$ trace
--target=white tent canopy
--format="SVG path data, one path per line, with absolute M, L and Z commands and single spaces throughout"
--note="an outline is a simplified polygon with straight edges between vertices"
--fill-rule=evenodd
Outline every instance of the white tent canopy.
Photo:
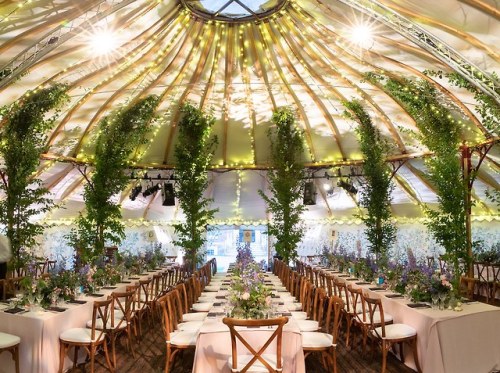
M 407 131 L 418 131 L 413 120 L 404 109 L 380 88 L 363 80 L 363 74 L 372 71 L 385 72 L 397 77 L 429 79 L 453 109 L 463 128 L 462 137 L 470 146 L 496 140 L 499 132 L 483 127 L 481 118 L 475 110 L 477 103 L 468 91 L 451 86 L 447 79 L 425 77 L 424 70 L 463 71 L 463 66 L 471 67 L 484 78 L 471 80 L 499 100 L 497 77 L 490 75 L 499 69 L 500 22 L 496 1 L 380 1 L 344 0 L 249 1 L 246 11 L 233 4 L 218 20 L 211 12 L 217 12 L 218 2 L 126 0 L 90 1 L 42 0 L 34 2 L 0 1 L 0 105 L 9 104 L 23 96 L 27 91 L 56 82 L 69 83 L 71 100 L 63 109 L 48 139 L 47 150 L 40 163 L 39 175 L 61 207 L 44 217 L 50 220 L 73 219 L 83 207 L 82 192 L 85 181 L 79 169 L 92 162 L 93 138 L 100 118 L 135 98 L 153 93 L 161 96 L 160 117 L 148 144 L 141 148 L 132 166 L 153 176 L 169 177 L 175 167 L 173 152 L 176 140 L 179 103 L 188 100 L 208 111 L 212 110 L 217 120 L 213 132 L 220 139 L 210 174 L 211 184 L 205 194 L 213 199 L 218 221 L 260 222 L 268 219 L 264 202 L 258 195 L 258 190 L 267 191 L 266 169 L 269 164 L 269 142 L 266 136 L 273 110 L 280 106 L 290 106 L 296 111 L 299 126 L 304 130 L 307 151 L 303 161 L 320 175 L 350 174 L 362 158 L 354 130 L 357 124 L 344 116 L 342 101 L 354 98 L 361 100 L 385 138 L 392 143 L 391 159 L 406 161 L 395 176 L 392 206 L 394 215 L 403 218 L 423 217 L 419 203 L 436 203 L 435 192 L 426 175 L 424 160 L 429 151 Z M 316 178 L 316 205 L 308 206 L 305 219 L 351 219 L 358 210 L 356 197 L 337 187 L 337 180 Z M 168 222 L 183 219 L 178 206 L 163 206 L 160 193 L 131 200 L 127 197 L 137 181 L 131 180 L 130 186 L 115 198 L 121 202 L 124 219 Z M 496 207 L 485 197 L 485 189 L 499 189 L 500 150 L 497 143 L 485 159 L 473 188 L 474 216 L 497 215 Z M 105 40 L 115 45 L 108 54 L 98 54 Z M 362 179 L 354 177 L 350 180 L 358 190 L 362 188 Z M 330 184 L 334 190 L 324 190 L 324 184 Z M 144 187 L 155 180 L 143 180 Z

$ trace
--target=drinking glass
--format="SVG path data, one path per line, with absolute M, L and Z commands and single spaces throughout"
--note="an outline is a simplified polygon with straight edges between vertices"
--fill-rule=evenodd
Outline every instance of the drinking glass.
M 438 293 L 434 293 L 432 294 L 431 295 L 432 305 L 432 309 L 439 309 L 439 297 Z
M 445 293 L 439 293 L 439 298 L 440 302 L 439 306 L 439 310 L 444 310 L 445 308 L 445 301 L 447 297 L 447 294 Z

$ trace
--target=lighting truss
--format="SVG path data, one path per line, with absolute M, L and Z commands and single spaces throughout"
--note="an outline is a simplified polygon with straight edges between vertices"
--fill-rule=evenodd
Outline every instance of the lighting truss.
M 42 36 L 38 41 L 24 50 L 6 64 L 0 67 L 0 89 L 7 85 L 27 70 L 39 60 L 61 44 L 74 37 L 91 28 L 93 24 L 105 18 L 109 15 L 126 6 L 134 2 L 136 0 L 103 0 L 94 7 L 85 13 L 74 19 L 68 24 L 61 23 Z
M 485 93 L 492 97 L 500 104 L 500 82 L 489 74 L 483 71 L 468 60 L 457 51 L 438 38 L 408 19 L 375 0 L 338 0 L 341 2 L 359 11 L 384 24 L 420 46 L 440 60 L 464 76 L 469 82 L 477 87 Z

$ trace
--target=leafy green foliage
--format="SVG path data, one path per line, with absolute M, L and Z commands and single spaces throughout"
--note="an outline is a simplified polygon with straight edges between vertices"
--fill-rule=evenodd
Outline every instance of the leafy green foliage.
M 436 190 L 439 206 L 437 210 L 427 209 L 426 213 L 429 219 L 427 225 L 437 242 L 445 248 L 447 258 L 453 265 L 456 274 L 460 273 L 459 259 L 468 260 L 467 245 L 465 232 L 466 216 L 466 180 L 463 180 L 459 153 L 460 141 L 460 128 L 452 118 L 450 111 L 441 104 L 437 98 L 436 90 L 429 82 L 421 80 L 419 81 L 387 79 L 370 73 L 369 79 L 373 79 L 383 82 L 387 92 L 400 101 L 405 108 L 415 120 L 420 132 L 420 140 L 434 155 L 425 160 L 429 178 Z
M 496 135 L 500 134 L 500 106 L 494 98 L 482 91 L 457 72 L 448 73 L 444 73 L 441 71 L 425 71 L 426 74 L 430 76 L 436 76 L 440 78 L 444 76 L 453 84 L 458 87 L 463 88 L 474 94 L 474 99 L 479 103 L 474 110 L 481 116 L 483 126 L 490 131 L 491 134 Z M 494 79 L 498 80 L 498 76 L 493 71 L 492 75 Z
M 372 253 L 376 254 L 379 266 L 386 266 L 388 261 L 388 252 L 394 239 L 396 229 L 391 220 L 391 193 L 393 189 L 390 172 L 385 161 L 389 150 L 389 144 L 382 139 L 379 131 L 373 124 L 370 117 L 358 100 L 352 100 L 342 103 L 350 111 L 344 111 L 347 117 L 360 123 L 355 132 L 358 136 L 361 150 L 364 156 L 363 170 L 364 178 L 364 187 L 362 191 L 360 203 L 366 210 L 368 214 L 360 216 L 366 226 L 365 233 L 370 244 L 369 248 Z
M 294 114 L 290 108 L 278 108 L 273 114 L 272 119 L 276 127 L 269 129 L 268 134 L 271 144 L 271 157 L 272 169 L 268 173 L 269 187 L 273 197 L 268 196 L 260 189 L 259 193 L 267 204 L 268 211 L 272 212 L 273 220 L 269 223 L 268 230 L 269 234 L 275 237 L 277 241 L 275 245 L 276 251 L 283 259 L 287 263 L 297 257 L 296 247 L 303 235 L 303 227 L 301 223 L 301 214 L 305 208 L 298 200 L 298 196 L 302 195 L 304 171 L 304 167 L 302 159 L 304 149 L 302 132 L 296 127 Z
M 0 109 L 0 113 L 5 123 L 0 134 L 0 152 L 5 164 L 4 169 L 0 171 L 2 181 L 0 188 L 5 194 L 5 199 L 0 202 L 0 222 L 6 226 L 6 233 L 11 242 L 13 254 L 13 263 L 19 263 L 20 249 L 32 247 L 35 243 L 35 237 L 43 232 L 44 226 L 32 221 L 33 216 L 49 211 L 54 204 L 46 197 L 48 190 L 42 186 L 41 180 L 32 177 L 37 170 L 41 154 L 45 151 L 46 133 L 53 127 L 58 111 L 53 112 L 51 116 L 47 118 L 47 114 L 60 107 L 68 100 L 66 85 L 56 84 L 50 87 L 28 94 L 20 101 Z
M 208 208 L 212 200 L 205 198 L 203 194 L 208 185 L 207 170 L 212 160 L 217 142 L 217 136 L 210 137 L 212 127 L 215 121 L 213 115 L 207 115 L 189 103 L 185 103 L 181 107 L 182 116 L 178 125 L 179 133 L 174 152 L 176 160 L 176 195 L 186 218 L 186 222 L 173 225 L 179 238 L 175 243 L 184 249 L 188 260 L 195 271 L 197 263 L 203 260 L 205 253 L 201 249 L 206 240 L 204 236 L 206 226 L 217 210 Z
M 84 188 L 84 197 L 86 208 L 86 215 L 81 214 L 77 220 L 77 228 L 72 231 L 69 237 L 71 244 L 79 250 L 79 256 L 82 264 L 89 263 L 98 257 L 104 254 L 104 247 L 107 242 L 118 245 L 125 236 L 121 216 L 120 205 L 113 201 L 112 197 L 121 192 L 130 181 L 125 172 L 127 168 L 129 157 L 139 146 L 147 142 L 147 135 L 151 129 L 159 99 L 156 95 L 150 95 L 126 107 L 122 108 L 101 120 L 99 124 L 100 129 L 96 139 L 94 171 Z

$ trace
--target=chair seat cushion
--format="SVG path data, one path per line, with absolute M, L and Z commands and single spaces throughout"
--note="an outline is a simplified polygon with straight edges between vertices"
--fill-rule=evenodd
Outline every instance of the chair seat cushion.
M 192 305 L 192 309 L 197 312 L 208 312 L 213 306 L 213 302 L 208 302 L 204 303 L 195 303 Z
M 333 336 L 329 334 L 317 332 L 302 332 L 302 342 L 303 348 L 327 348 L 333 346 Z
M 301 332 L 313 332 L 318 330 L 319 329 L 319 325 L 318 321 L 314 320 L 297 320 L 295 321 L 299 328 Z
M 183 346 L 196 346 L 196 343 L 199 332 L 197 331 L 180 331 L 176 332 L 170 333 L 170 344 L 172 345 Z
M 392 324 L 388 325 L 385 325 L 385 330 L 386 334 L 385 339 L 391 339 L 408 338 L 416 335 L 416 330 L 412 327 L 408 325 L 404 324 Z M 379 327 L 372 331 L 373 334 L 378 333 L 379 336 L 382 336 L 382 327 Z
M 106 334 L 96 331 L 95 336 L 95 340 L 91 340 L 91 329 L 87 328 L 73 328 L 65 331 L 60 334 L 60 339 L 65 342 L 82 343 L 87 343 L 96 342 L 104 339 L 105 335 Z
M 16 345 L 20 343 L 21 339 L 18 336 L 6 333 L 4 333 L 0 332 L 0 348 L 8 348 Z
M 294 311 L 292 312 L 291 313 L 291 317 L 295 320 L 306 320 L 308 318 L 307 313 L 308 312 L 300 311 Z
M 179 323 L 177 326 L 179 331 L 196 331 L 200 329 L 203 323 L 203 321 L 184 321 L 186 322 Z
M 206 292 L 217 292 L 220 288 L 220 286 L 213 285 L 209 285 L 207 286 L 203 289 L 205 293 Z
M 201 321 L 205 320 L 208 314 L 208 312 L 198 312 L 194 313 L 191 313 L 183 314 L 182 317 L 183 322 L 197 321 Z
M 234 371 L 240 372 L 250 361 L 253 357 L 253 355 L 237 355 L 237 366 Z M 263 363 L 258 360 L 257 359 L 247 371 L 248 372 L 268 373 L 269 372 Z M 275 354 L 262 354 L 263 359 L 268 363 L 274 368 L 276 369 L 277 363 L 277 358 Z M 233 369 L 232 364 L 232 356 L 228 360 L 229 367 Z
M 297 311 L 302 309 L 302 304 L 300 303 L 285 303 L 284 306 L 290 311 Z
M 113 329 L 122 329 L 126 328 L 127 324 L 127 322 L 121 317 L 117 317 L 116 315 L 114 321 L 113 325 Z M 96 329 L 101 330 L 103 329 L 103 321 L 101 318 L 97 319 L 96 320 Z M 111 323 L 111 319 L 109 318 L 106 326 L 109 330 L 110 329 L 112 328 Z M 92 328 L 92 320 L 88 320 L 86 324 L 87 328 Z

